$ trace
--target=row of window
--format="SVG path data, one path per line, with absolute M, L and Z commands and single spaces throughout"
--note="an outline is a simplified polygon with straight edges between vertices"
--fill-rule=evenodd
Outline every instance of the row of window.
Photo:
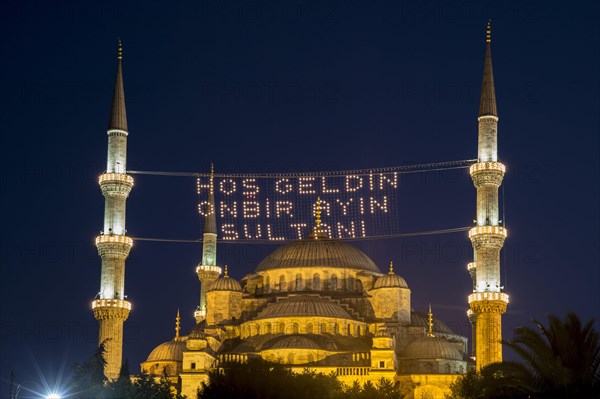
M 334 291 L 344 289 L 351 291 L 362 291 L 362 284 L 360 280 L 355 279 L 350 276 L 339 283 L 337 275 L 333 274 L 331 276 L 328 280 L 322 282 L 321 277 L 319 273 L 315 273 L 312 278 L 305 280 L 302 275 L 303 274 L 297 273 L 293 285 L 289 286 L 286 281 L 286 275 L 280 275 L 278 281 L 272 286 L 270 276 L 266 275 L 264 286 L 259 286 L 259 290 L 261 290 L 265 293 L 276 292 L 284 292 L 290 290 L 300 291 L 305 290 L 313 290 L 317 291 L 324 290 Z M 341 286 L 345 283 L 345 287 Z
M 256 335 L 267 334 L 341 334 L 351 336 L 364 336 L 366 333 L 366 327 L 359 324 L 348 323 L 347 324 L 331 322 L 315 323 L 310 322 L 300 324 L 296 322 L 287 324 L 282 322 L 276 323 L 264 322 L 266 323 L 251 323 L 242 325 L 241 332 L 242 338 Z

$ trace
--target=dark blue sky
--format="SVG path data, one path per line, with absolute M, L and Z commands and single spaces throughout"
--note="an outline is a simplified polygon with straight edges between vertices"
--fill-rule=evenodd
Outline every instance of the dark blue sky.
M 0 324 L 0 397 L 6 393 L 8 375 L 14 368 L 18 380 L 36 378 L 35 361 L 52 381 L 59 365 L 83 359 L 95 349 L 97 326 L 89 306 L 99 286 L 100 261 L 92 240 L 102 227 L 103 199 L 96 181 L 106 162 L 106 130 L 115 69 L 116 37 L 125 42 L 124 74 L 129 126 L 128 168 L 135 170 L 206 170 L 211 159 L 223 171 L 281 171 L 359 168 L 476 158 L 478 97 L 483 66 L 485 22 L 493 18 L 493 57 L 499 116 L 499 154 L 509 171 L 504 183 L 506 219 L 509 234 L 503 262 L 511 303 L 504 319 L 504 335 L 510 337 L 514 327 L 551 312 L 562 316 L 571 309 L 586 319 L 600 315 L 599 220 L 599 50 L 598 5 L 594 2 L 389 2 L 205 2 L 57 3 L 22 1 L 6 3 L 0 16 L 2 40 L 2 194 L 4 226 L 1 239 Z M 135 307 L 126 325 L 125 352 L 134 373 L 154 346 L 172 337 L 175 311 L 181 307 L 185 329 L 190 329 L 200 287 L 193 270 L 201 255 L 199 245 L 137 242 L 127 263 L 126 290 Z M 414 308 L 423 311 L 431 301 L 436 315 L 467 335 L 465 311 L 470 282 L 465 266 L 472 254 L 466 234 L 370 242 L 359 245 L 383 268 L 393 258 L 412 289 Z M 132 236 L 199 237 L 202 223 L 196 212 L 193 180 L 138 176 L 128 204 L 127 227 Z M 442 175 L 412 182 L 415 195 L 403 194 L 408 230 L 418 230 L 419 215 L 443 209 L 437 224 L 422 229 L 468 226 L 474 213 L 475 193 L 466 171 L 458 178 Z M 235 278 L 252 271 L 270 246 L 220 246 L 219 263 L 228 263 Z

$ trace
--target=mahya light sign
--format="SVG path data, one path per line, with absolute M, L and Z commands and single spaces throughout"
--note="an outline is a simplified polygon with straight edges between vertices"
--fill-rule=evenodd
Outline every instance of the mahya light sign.
M 215 197 L 214 207 L 210 204 L 211 177 L 207 175 L 197 177 L 198 210 L 201 216 L 206 217 L 214 212 L 217 218 L 219 229 L 219 238 L 226 240 L 250 240 L 255 239 L 279 241 L 289 239 L 307 238 L 313 229 L 318 198 L 320 197 L 323 223 L 320 228 L 331 238 L 355 238 L 379 234 L 382 228 L 387 231 L 395 230 L 398 183 L 398 172 L 369 172 L 367 173 L 323 176 L 301 175 L 274 177 L 244 177 L 217 175 L 213 181 Z

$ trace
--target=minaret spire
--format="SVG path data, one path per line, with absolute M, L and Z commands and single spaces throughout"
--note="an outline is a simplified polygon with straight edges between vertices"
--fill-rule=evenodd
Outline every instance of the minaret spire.
M 478 162 L 470 166 L 470 173 L 477 193 L 476 208 L 476 224 L 468 233 L 474 249 L 474 261 L 467 266 L 474 281 L 473 292 L 468 298 L 470 306 L 468 316 L 474 331 L 476 365 L 478 370 L 491 363 L 502 361 L 502 344 L 501 316 L 506 310 L 508 302 L 508 295 L 502 292 L 500 266 L 500 253 L 508 232 L 499 219 L 498 191 L 504 177 L 505 165 L 499 162 L 497 145 L 498 123 L 491 54 L 491 22 L 488 22 L 486 33 L 486 49 L 478 124 Z
M 196 267 L 196 272 L 201 283 L 200 303 L 198 309 L 195 313 L 197 323 L 205 319 L 206 313 L 206 293 L 214 281 L 220 276 L 222 269 L 216 265 L 217 245 L 217 235 L 216 208 L 214 192 L 214 165 L 211 161 L 209 179 L 208 212 L 205 218 L 204 225 L 203 243 L 202 252 L 202 259 L 201 264 Z
M 497 112 L 495 91 L 492 65 L 491 46 L 491 18 L 488 22 L 486 30 L 486 49 L 484 67 L 483 78 L 480 102 L 479 116 L 498 116 Z
M 96 245 L 102 262 L 100 290 L 92 305 L 95 318 L 99 321 L 99 343 L 105 345 L 105 375 L 110 379 L 117 378 L 121 369 L 123 334 L 123 325 L 131 310 L 131 303 L 125 299 L 125 262 L 134 241 L 126 235 L 127 231 L 125 225 L 126 201 L 134 184 L 134 179 L 126 173 L 127 143 L 128 132 L 123 84 L 122 63 L 122 44 L 119 39 L 117 51 L 117 70 L 113 93 L 112 110 L 107 133 L 108 137 L 108 144 L 106 172 L 98 178 L 102 193 L 105 198 L 104 225 L 101 235 L 96 238 Z
M 123 49 L 121 38 L 118 39 L 117 56 L 117 70 L 113 94 L 112 109 L 109 121 L 108 130 L 115 129 L 126 131 L 128 131 L 125 100 L 122 69 Z

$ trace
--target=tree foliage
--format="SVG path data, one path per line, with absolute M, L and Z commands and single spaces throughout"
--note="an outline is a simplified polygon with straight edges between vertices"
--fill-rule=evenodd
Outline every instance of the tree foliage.
M 535 320 L 536 328 L 520 327 L 516 329 L 514 339 L 502 341 L 519 356 L 521 361 L 492 364 L 484 368 L 478 373 L 469 373 L 460 379 L 451 387 L 452 398 L 473 399 L 502 398 L 506 397 L 515 398 L 525 397 L 530 398 L 600 398 L 600 338 L 592 319 L 583 325 L 575 313 L 568 313 L 564 321 L 553 315 L 548 316 L 548 326 Z
M 294 373 L 284 365 L 276 363 L 270 363 L 260 359 L 250 359 L 246 364 L 235 363 L 224 364 L 220 369 L 210 373 L 208 383 L 203 383 L 202 388 L 198 393 L 198 399 L 254 399 L 378 399 L 400 399 L 399 387 L 391 382 L 383 378 L 375 384 L 368 382 L 362 386 L 357 383 L 349 387 L 343 385 L 333 374 L 327 375 L 307 369 L 300 373 Z
M 104 344 L 101 344 L 93 355 L 83 363 L 74 365 L 74 376 L 70 385 L 68 397 L 74 399 L 184 399 L 181 395 L 177 394 L 171 385 L 165 373 L 158 382 L 153 376 L 142 374 L 132 379 L 130 375 L 128 361 L 126 360 L 121 369 L 119 377 L 113 381 L 108 381 L 104 374 L 104 367 L 106 363 L 104 357 L 105 351 Z

